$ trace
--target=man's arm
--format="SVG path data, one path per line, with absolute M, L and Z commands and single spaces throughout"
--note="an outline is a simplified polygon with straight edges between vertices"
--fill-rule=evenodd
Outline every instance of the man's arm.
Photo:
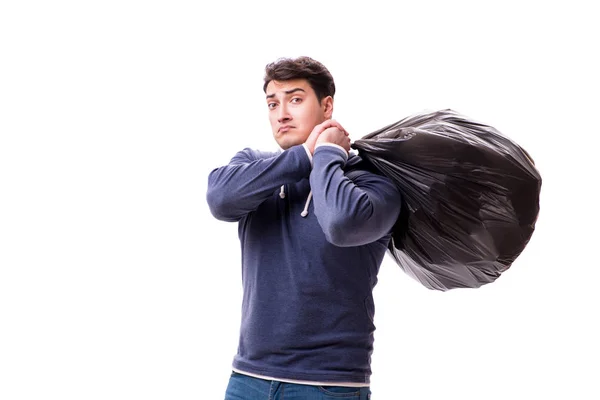
M 345 247 L 358 246 L 373 242 L 381 238 L 391 230 L 399 215 L 401 204 L 401 196 L 398 190 L 391 180 L 373 173 L 362 171 L 352 179 L 345 175 L 342 169 L 346 162 L 348 155 L 344 148 L 326 143 L 321 143 L 315 148 L 313 156 L 313 169 L 310 176 L 310 180 L 314 203 L 315 214 L 328 241 L 336 246 Z
M 216 219 L 230 222 L 238 221 L 247 214 L 255 210 L 279 187 L 284 184 L 293 183 L 309 176 L 311 168 L 310 156 L 305 146 L 299 145 L 291 148 L 279 154 L 265 158 L 264 154 L 250 149 L 245 149 L 235 155 L 228 165 L 215 169 L 210 173 L 208 178 L 207 201 L 211 212 Z

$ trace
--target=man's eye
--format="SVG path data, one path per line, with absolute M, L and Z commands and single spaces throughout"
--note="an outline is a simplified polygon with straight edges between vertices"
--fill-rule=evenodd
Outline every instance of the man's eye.
M 300 103 L 302 100 L 301 98 L 295 97 L 297 98 L 293 98 L 291 101 L 296 103 Z
M 277 103 L 268 103 L 268 108 L 271 109 L 275 108 L 276 104 Z

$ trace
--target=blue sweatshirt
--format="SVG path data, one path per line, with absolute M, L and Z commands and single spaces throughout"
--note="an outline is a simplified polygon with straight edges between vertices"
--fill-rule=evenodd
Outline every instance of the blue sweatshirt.
M 247 149 L 236 154 L 228 165 L 212 170 L 208 180 L 207 201 L 212 214 L 219 220 L 237 222 L 241 245 L 243 294 L 242 317 L 238 350 L 233 361 L 233 368 L 253 374 L 283 379 L 307 381 L 369 383 L 371 372 L 370 364 L 374 338 L 374 306 L 372 292 L 377 280 L 377 275 L 391 236 L 390 232 L 400 212 L 401 196 L 392 181 L 372 171 L 358 155 L 348 155 L 340 146 L 324 145 L 316 147 L 312 159 L 304 146 L 300 145 L 278 153 L 268 153 Z

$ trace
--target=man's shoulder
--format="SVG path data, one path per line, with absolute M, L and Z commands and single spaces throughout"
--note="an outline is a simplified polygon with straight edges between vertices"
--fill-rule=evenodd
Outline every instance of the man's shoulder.
M 364 158 L 357 154 L 353 154 L 348 160 L 344 168 L 344 174 L 350 179 L 355 182 L 361 181 L 363 182 L 368 181 L 377 185 L 383 185 L 387 187 L 396 187 L 395 181 L 380 170 L 372 163 L 368 159 Z
M 351 173 L 356 174 L 365 174 L 365 173 L 378 175 L 379 176 L 385 176 L 370 162 L 366 159 L 355 153 L 351 153 L 344 167 L 345 174 Z

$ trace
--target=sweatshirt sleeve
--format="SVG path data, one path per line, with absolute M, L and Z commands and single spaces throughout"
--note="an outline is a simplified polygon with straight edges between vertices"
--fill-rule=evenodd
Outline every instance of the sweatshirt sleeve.
M 391 230 L 399 215 L 401 204 L 401 195 L 393 182 L 388 178 L 366 171 L 360 171 L 351 179 L 344 174 L 343 168 L 347 160 L 347 154 L 343 148 L 336 146 L 321 145 L 316 148 L 313 155 L 313 169 L 310 176 L 310 182 L 313 193 L 314 212 L 322 229 L 328 241 L 336 246 L 345 247 L 358 246 L 377 241 Z
M 229 164 L 211 171 L 208 178 L 207 201 L 210 210 L 214 217 L 220 220 L 232 222 L 238 221 L 249 213 L 257 209 L 260 204 L 272 195 L 277 188 L 284 184 L 293 183 L 309 176 L 311 168 L 311 162 L 303 146 L 299 145 L 293 147 L 278 154 L 271 153 L 267 154 L 246 148 L 235 155 Z

